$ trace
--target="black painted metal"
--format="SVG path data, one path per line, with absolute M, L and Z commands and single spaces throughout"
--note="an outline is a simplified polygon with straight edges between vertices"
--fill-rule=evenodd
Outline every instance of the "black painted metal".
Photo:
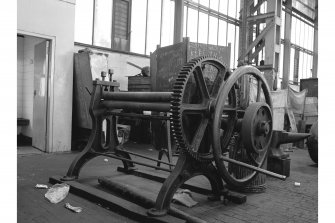
M 161 161 L 161 159 L 155 159 L 141 154 L 133 152 L 123 149 L 121 151 L 129 154 L 144 158 L 150 160 L 154 161 L 158 163 L 162 163 L 170 166 L 176 166 L 170 162 Z
M 264 162 L 266 158 L 269 145 L 270 145 L 272 134 L 272 113 L 270 107 L 266 103 L 262 102 L 257 102 L 250 105 L 246 110 L 242 124 L 241 134 L 242 134 L 244 148 L 246 148 L 247 153 L 251 162 L 257 166 L 261 166 Z
M 116 193 L 121 195 L 134 202 L 147 208 L 151 208 L 155 205 L 154 201 L 142 195 L 141 191 L 130 188 L 127 186 L 119 183 L 110 179 L 104 178 L 103 177 L 98 179 L 99 183 L 104 187 L 111 190 Z M 207 222 L 203 220 L 188 214 L 185 212 L 173 207 L 169 207 L 168 213 L 172 215 L 173 216 L 186 220 L 187 222 L 198 223 L 205 223 Z
M 102 99 L 107 100 L 126 101 L 149 102 L 166 102 L 170 103 L 171 99 L 172 92 L 103 92 L 102 97 Z
M 264 94 L 265 102 L 272 110 L 272 102 L 269 88 L 265 79 L 261 73 L 258 69 L 252 66 L 243 66 L 236 69 L 228 78 L 225 83 L 220 86 L 218 99 L 216 102 L 212 127 L 212 136 L 214 159 L 216 164 L 218 168 L 218 171 L 226 183 L 233 187 L 241 188 L 250 182 L 257 174 L 257 169 L 249 175 L 241 179 L 237 179 L 234 174 L 229 171 L 227 166 L 222 157 L 223 152 L 228 150 L 224 147 L 229 145 L 227 143 L 223 145 L 222 141 L 221 124 L 222 115 L 227 113 L 231 120 L 236 120 L 237 116 L 235 111 L 241 108 L 237 108 L 238 104 L 229 99 L 229 95 L 233 94 L 235 91 L 235 86 L 238 81 L 247 76 L 253 77 L 258 81 L 257 99 L 258 103 L 261 98 L 260 94 L 261 92 L 260 87 Z M 231 139 L 233 131 L 230 129 L 223 129 L 223 134 L 225 138 Z M 264 162 L 264 159 L 262 159 L 259 166 L 257 167 L 261 167 Z M 253 134 L 254 130 L 250 129 L 249 134 Z M 234 123 L 233 130 L 236 123 L 232 122 Z M 266 152 L 263 157 L 264 158 L 266 156 Z M 271 121 L 272 119 L 272 113 L 271 115 Z
M 175 192 L 184 182 L 198 175 L 203 175 L 209 180 L 212 190 L 212 198 L 219 199 L 224 189 L 222 179 L 228 184 L 238 187 L 245 185 L 259 172 L 280 178 L 283 177 L 261 169 L 260 168 L 266 153 L 264 153 L 258 165 L 254 166 L 246 164 L 230 158 L 224 158 L 221 154 L 227 150 L 233 131 L 240 131 L 243 124 L 243 114 L 249 116 L 248 111 L 244 112 L 238 106 L 236 88 L 236 82 L 244 75 L 252 75 L 258 80 L 257 101 L 261 99 L 261 89 L 265 97 L 265 102 L 271 110 L 272 102 L 266 80 L 256 68 L 249 66 L 241 67 L 232 73 L 219 61 L 213 58 L 201 57 L 192 60 L 183 67 L 175 82 L 173 93 L 169 92 L 133 92 L 129 93 L 121 92 L 113 92 L 113 86 L 110 82 L 102 81 L 93 81 L 94 87 L 89 111 L 92 121 L 92 131 L 88 143 L 82 152 L 75 158 L 63 180 L 73 180 L 78 178 L 81 169 L 88 161 L 97 156 L 105 156 L 122 160 L 126 172 L 131 172 L 137 164 L 166 171 L 171 173 L 164 183 L 157 197 L 154 208 L 147 212 L 153 216 L 164 216 L 170 208 L 170 203 Z M 140 111 L 145 110 L 150 111 L 167 112 L 171 111 L 173 131 L 177 146 L 181 147 L 181 154 L 173 170 L 132 160 L 130 156 L 139 154 L 119 149 L 116 133 L 116 116 L 128 116 L 125 114 L 117 113 L 111 109 L 124 109 Z M 226 161 L 255 170 L 247 179 L 235 179 L 228 170 L 222 161 Z M 210 86 L 204 76 L 206 66 L 213 66 L 216 70 L 216 75 Z M 102 125 L 104 120 L 107 120 L 106 140 L 102 140 Z M 267 131 L 262 127 L 255 129 L 250 129 L 250 134 L 254 134 L 254 131 Z M 128 115 L 132 118 L 148 118 L 141 115 Z M 144 158 L 158 162 L 158 160 L 140 155 Z M 149 119 L 160 119 L 156 116 L 149 116 Z M 174 165 L 164 162 L 160 162 L 170 166 Z M 212 163 L 214 158 L 217 168 Z M 255 108 L 251 113 L 258 112 Z M 272 120 L 272 116 L 267 118 Z
M 263 169 L 259 167 L 244 163 L 245 162 L 241 162 L 234 159 L 229 158 L 222 156 L 221 155 L 221 159 L 230 163 L 236 164 L 243 167 L 259 172 L 278 179 L 285 180 L 286 178 L 286 176 L 274 173 L 270 171 Z
M 142 111 L 144 110 L 149 111 L 168 112 L 170 111 L 170 103 L 144 102 L 130 101 L 117 101 L 110 100 L 106 101 L 102 101 L 100 105 L 107 109 L 124 109 L 138 111 Z
M 220 198 L 221 192 L 223 189 L 223 184 L 221 178 L 218 176 L 217 171 L 212 162 L 200 162 L 191 157 L 188 153 L 182 151 L 182 154 L 180 155 L 176 165 L 172 172 L 165 181 L 158 195 L 156 200 L 155 207 L 149 210 L 147 214 L 154 216 L 161 216 L 165 215 L 170 207 L 171 200 L 176 191 L 183 183 L 192 178 L 196 176 L 203 175 L 209 180 L 212 189 L 213 197 Z
M 138 161 L 137 161 L 130 159 L 125 158 L 115 155 L 111 153 L 105 153 L 93 152 L 93 154 L 97 156 L 97 155 L 104 156 L 112 158 L 117 159 L 128 162 L 138 164 L 140 165 L 149 167 L 165 171 L 170 172 L 171 172 L 171 170 L 166 168 L 160 167 L 158 167 L 154 165 L 152 165 Z

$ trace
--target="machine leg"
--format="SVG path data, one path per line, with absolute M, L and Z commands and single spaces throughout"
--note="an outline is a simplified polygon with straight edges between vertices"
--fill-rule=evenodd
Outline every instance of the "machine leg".
M 81 168 L 90 160 L 98 156 L 90 152 L 83 151 L 78 155 L 72 163 L 66 175 L 60 180 L 69 181 L 74 180 L 78 178 Z
M 160 191 L 156 200 L 155 207 L 149 210 L 148 214 L 152 216 L 163 216 L 167 214 L 167 211 L 170 207 L 170 203 L 174 194 L 181 185 L 188 180 L 196 176 L 200 175 L 204 175 L 210 182 L 212 189 L 213 195 L 219 197 L 223 188 L 223 184 L 221 179 L 218 175 L 215 168 L 211 162 L 199 162 L 195 160 L 187 153 L 183 152 L 180 156 L 174 169 L 167 179 L 165 181 Z

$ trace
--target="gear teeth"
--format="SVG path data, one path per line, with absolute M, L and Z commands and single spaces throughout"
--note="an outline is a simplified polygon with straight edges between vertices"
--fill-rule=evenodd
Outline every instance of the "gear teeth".
M 183 66 L 175 80 L 172 90 L 173 91 L 171 99 L 171 104 L 170 108 L 171 116 L 170 116 L 172 136 L 175 140 L 176 145 L 180 148 L 181 153 L 187 152 L 195 159 L 199 161 L 204 162 L 212 161 L 212 159 L 206 159 L 201 157 L 199 153 L 194 151 L 188 145 L 188 141 L 185 137 L 184 130 L 182 127 L 182 120 L 181 107 L 183 102 L 183 98 L 185 91 L 185 87 L 190 76 L 194 70 L 196 66 L 201 66 L 205 62 L 209 60 L 215 60 L 221 63 L 217 58 L 213 59 L 206 56 L 200 56 L 202 57 L 193 58 Z M 229 71 L 224 63 L 225 72 L 229 72 Z

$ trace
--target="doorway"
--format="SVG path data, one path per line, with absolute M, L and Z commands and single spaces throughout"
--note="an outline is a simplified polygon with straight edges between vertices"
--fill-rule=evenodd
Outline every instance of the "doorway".
M 50 40 L 42 38 L 26 35 L 18 35 L 17 36 L 17 137 L 18 151 L 30 152 L 36 149 L 44 152 L 47 151 L 47 134 L 48 95 L 48 84 L 50 76 Z

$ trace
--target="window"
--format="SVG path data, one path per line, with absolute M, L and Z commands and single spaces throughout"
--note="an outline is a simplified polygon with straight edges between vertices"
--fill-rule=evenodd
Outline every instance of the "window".
M 78 0 L 76 1 L 75 22 L 75 41 L 87 44 L 92 44 L 92 37 L 93 17 L 93 0 Z
M 130 45 L 130 21 L 131 0 L 76 0 L 75 25 L 75 41 L 86 44 L 126 51 L 129 51 Z
M 237 66 L 239 33 L 239 27 L 240 21 L 238 20 L 239 14 L 240 1 L 236 0 L 232 1 L 228 0 L 184 0 L 185 5 L 184 16 L 186 16 L 186 25 L 184 22 L 184 37 L 189 37 L 191 42 L 196 42 L 206 44 L 226 46 L 231 43 L 231 59 L 230 64 L 233 68 Z
M 113 28 L 112 32 L 113 40 L 113 44 L 112 48 L 115 49 L 125 51 L 129 51 L 130 43 L 130 31 L 129 33 L 130 27 L 130 21 L 129 23 L 130 17 L 130 1 L 128 0 L 114 0 L 114 5 L 113 10 L 114 14 L 113 19 Z
M 104 47 L 111 47 L 111 41 L 112 19 L 112 5 L 113 1 L 109 0 L 95 0 L 94 22 L 94 32 L 93 45 Z

